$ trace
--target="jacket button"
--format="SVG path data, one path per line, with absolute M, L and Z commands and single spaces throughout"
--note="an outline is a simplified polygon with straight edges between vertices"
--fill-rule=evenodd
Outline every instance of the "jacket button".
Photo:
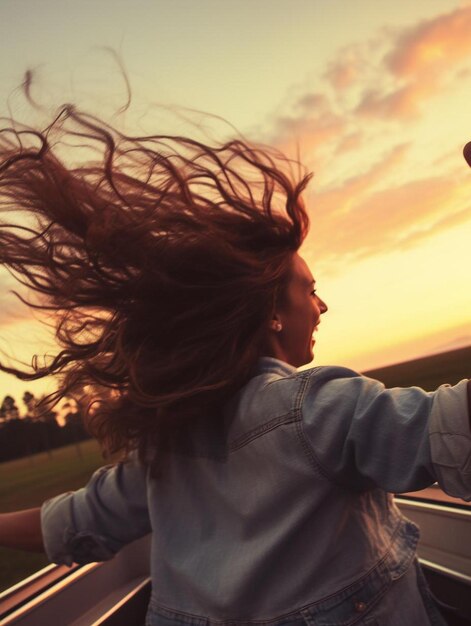
M 364 611 L 367 607 L 366 603 L 365 603 L 361 601 L 356 601 L 354 605 L 355 611 L 360 613 Z

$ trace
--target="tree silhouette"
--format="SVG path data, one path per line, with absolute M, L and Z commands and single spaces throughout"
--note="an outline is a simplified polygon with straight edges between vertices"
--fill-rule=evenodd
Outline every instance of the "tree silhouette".
M 50 408 L 45 400 L 46 396 L 42 395 L 36 404 L 38 409 L 37 418 L 42 424 L 41 431 L 44 445 L 49 457 L 52 457 L 52 448 L 55 447 L 59 426 L 57 420 L 57 412 Z
M 65 426 L 64 428 L 69 434 L 70 440 L 75 443 L 75 449 L 78 457 L 83 458 L 80 442 L 89 437 L 84 428 L 83 423 L 83 415 L 86 408 L 83 396 L 83 389 L 80 393 L 72 395 L 66 397 L 66 402 L 63 407 L 63 409 L 68 411 L 64 417 Z
M 82 416 L 86 400 L 82 398 L 67 398 L 67 402 L 59 409 L 65 425 L 61 426 L 57 419 L 58 413 L 49 406 L 44 396 L 36 398 L 33 393 L 27 391 L 23 394 L 22 401 L 27 410 L 21 416 L 14 398 L 10 395 L 5 396 L 0 406 L 0 462 L 6 461 L 26 456 L 30 458 L 30 463 L 34 466 L 34 455 L 46 451 L 51 458 L 53 449 L 75 443 L 77 457 L 83 457 L 79 442 L 90 437 L 83 427 Z
M 37 401 L 34 395 L 28 391 L 25 391 L 22 399 L 27 409 L 27 416 L 35 419 L 37 412 Z
M 19 411 L 14 398 L 10 395 L 6 395 L 0 407 L 0 419 L 7 421 L 14 419 L 19 419 Z

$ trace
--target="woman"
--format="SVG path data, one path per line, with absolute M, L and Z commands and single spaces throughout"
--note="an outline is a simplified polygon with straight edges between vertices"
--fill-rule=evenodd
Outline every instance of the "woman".
M 301 196 L 310 176 L 296 178 L 283 155 L 238 139 L 213 147 L 182 137 L 161 136 L 129 138 L 94 118 L 66 106 L 44 133 L 16 127 L 1 132 L 0 192 L 3 210 L 23 211 L 26 216 L 0 228 L 0 261 L 42 297 L 32 305 L 53 311 L 61 353 L 30 374 L 4 364 L 1 368 L 27 380 L 56 373 L 61 381 L 57 397 L 86 389 L 92 400 L 85 423 L 107 451 L 123 451 L 125 461 L 96 471 L 86 488 L 51 499 L 39 509 L 0 515 L 0 544 L 46 551 L 52 561 L 67 564 L 109 559 L 128 542 L 152 532 L 151 569 L 153 588 L 146 624 L 295 624 L 443 624 L 416 560 L 417 527 L 400 514 L 390 493 L 422 489 L 437 481 L 447 493 L 470 500 L 468 381 L 427 394 L 419 388 L 387 390 L 378 382 L 341 367 L 321 367 L 298 372 L 296 368 L 312 361 L 316 332 L 327 307 L 316 292 L 312 273 L 298 253 L 309 223 Z M 87 162 L 74 154 L 87 145 Z

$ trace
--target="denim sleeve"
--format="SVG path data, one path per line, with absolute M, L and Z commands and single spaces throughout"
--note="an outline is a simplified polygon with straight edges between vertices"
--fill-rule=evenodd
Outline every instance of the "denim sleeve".
M 46 501 L 41 507 L 41 525 L 46 554 L 52 562 L 69 565 L 76 563 L 81 564 L 109 559 L 126 544 L 151 532 L 147 503 L 146 470 L 135 458 L 128 461 L 98 469 L 92 476 L 87 486 L 75 492 L 65 493 Z
M 453 496 L 471 501 L 471 433 L 468 416 L 467 397 L 467 381 L 463 380 L 456 386 L 442 390 L 445 392 L 437 394 L 432 410 L 430 422 L 430 432 L 431 452 L 438 481 L 444 491 Z
M 471 499 L 470 445 L 465 380 L 453 387 L 444 384 L 434 392 L 426 392 L 418 387 L 385 389 L 384 384 L 343 368 L 316 368 L 310 375 L 302 403 L 302 412 L 304 432 L 319 468 L 331 480 L 347 487 L 362 489 L 376 487 L 395 493 L 419 490 L 437 481 L 444 490 L 463 499 Z

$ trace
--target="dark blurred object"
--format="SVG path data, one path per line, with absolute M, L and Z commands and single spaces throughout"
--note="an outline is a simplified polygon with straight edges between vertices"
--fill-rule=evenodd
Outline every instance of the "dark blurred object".
M 463 150 L 463 154 L 465 159 L 470 167 L 471 167 L 471 142 L 470 142 L 466 144 Z

